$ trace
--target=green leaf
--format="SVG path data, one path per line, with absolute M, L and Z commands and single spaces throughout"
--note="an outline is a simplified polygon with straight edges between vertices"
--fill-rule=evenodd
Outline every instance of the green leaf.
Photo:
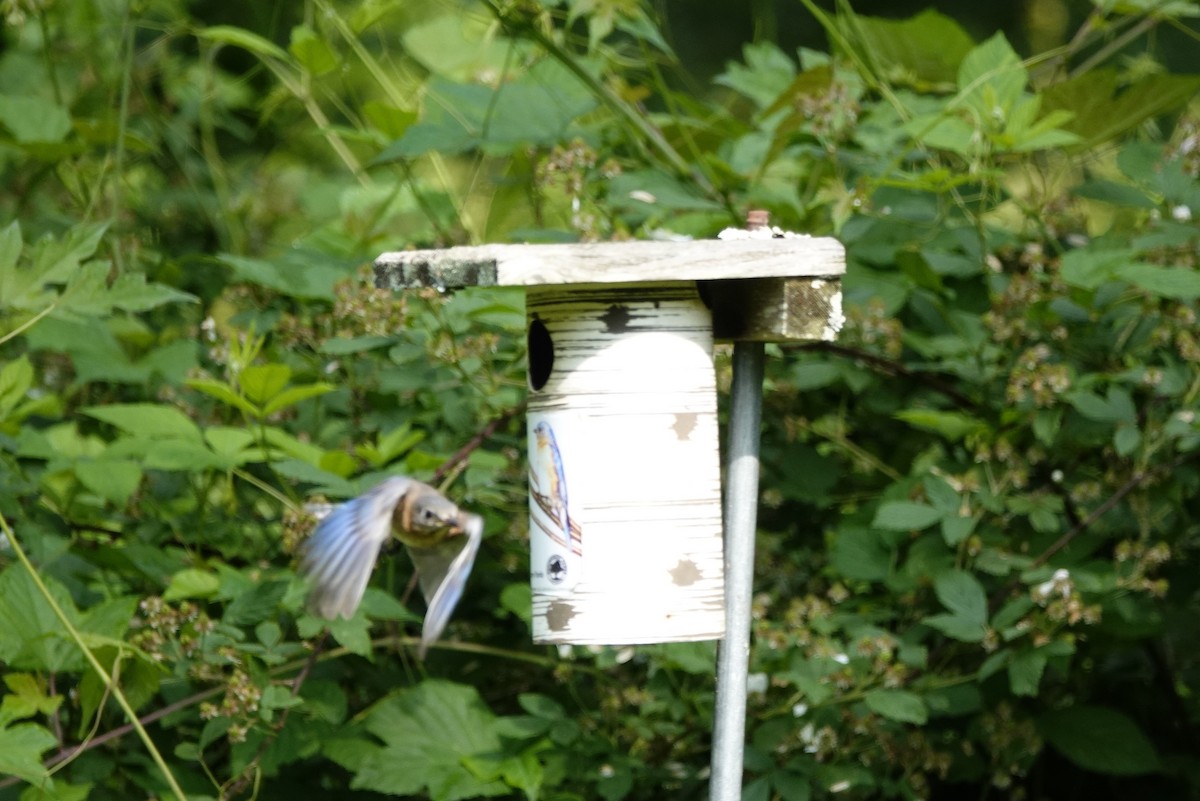
M 262 695 L 262 708 L 267 709 L 282 709 L 297 706 L 303 703 L 303 699 L 293 694 L 289 688 L 272 684 L 265 688 Z
M 865 704 L 874 712 L 888 719 L 919 725 L 923 725 L 928 720 L 928 709 L 920 696 L 908 691 L 883 689 L 867 692 L 864 697 Z
M 971 683 L 929 688 L 923 697 L 931 716 L 938 717 L 954 717 L 977 713 L 983 705 L 982 695 L 977 684 Z
M 963 517 L 955 516 L 944 518 L 941 522 L 941 529 L 943 538 L 947 545 L 953 547 L 965 540 L 974 532 L 978 520 L 973 517 Z
M 148 403 L 133 403 L 86 407 L 81 411 L 87 415 L 108 423 L 127 433 L 140 437 L 155 438 L 177 438 L 202 443 L 202 437 L 198 426 L 181 411 L 170 406 Z
M 436 78 L 429 83 L 429 100 L 419 122 L 407 128 L 402 136 L 379 153 L 371 163 L 380 164 L 420 156 L 432 152 L 447 154 L 464 153 L 479 145 L 481 132 L 493 94 L 487 87 L 455 84 Z
M 273 465 L 274 470 L 281 475 L 295 480 L 312 484 L 319 488 L 324 494 L 339 498 L 346 498 L 357 494 L 356 486 L 342 477 L 308 462 L 296 459 L 289 459 L 278 462 Z
M 567 717 L 566 709 L 555 699 L 536 693 L 523 693 L 517 696 L 518 703 L 523 710 L 535 717 L 552 720 L 559 720 Z
M 742 46 L 745 65 L 733 62 L 728 64 L 725 72 L 714 79 L 714 83 L 731 88 L 749 98 L 761 108 L 769 107 L 791 84 L 796 72 L 796 64 L 775 44 L 766 41 Z
M 1065 398 L 1076 411 L 1089 419 L 1102 422 L 1113 422 L 1118 419 L 1115 410 L 1101 397 L 1093 393 L 1083 390 L 1069 393 Z
M 340 265 L 326 256 L 319 259 L 303 252 L 291 252 L 276 260 L 269 261 L 227 254 L 220 254 L 216 257 L 230 267 L 239 279 L 275 290 L 289 297 L 330 301 L 334 299 L 333 287 L 336 282 L 349 276 L 353 270 L 347 265 Z
M 957 441 L 968 435 L 986 430 L 986 425 L 979 419 L 963 413 L 924 409 L 908 409 L 894 413 L 894 417 L 916 428 L 936 433 L 951 441 Z
M 493 105 L 481 131 L 484 149 L 491 152 L 507 154 L 517 147 L 568 141 L 579 132 L 578 119 L 596 109 L 599 101 L 572 71 L 555 59 L 541 59 L 516 80 L 501 84 Z
M 1073 762 L 1086 770 L 1108 775 L 1128 776 L 1159 772 L 1162 767 L 1154 746 L 1134 721 L 1125 715 L 1109 708 L 1086 705 L 1078 705 L 1046 713 L 1039 721 L 1039 728 L 1047 741 L 1057 750 Z
M 417 121 L 418 115 L 414 112 L 395 107 L 373 99 L 363 104 L 362 111 L 365 118 L 376 130 L 393 140 L 401 138 L 410 126 Z
M 502 744 L 496 730 L 496 719 L 474 688 L 441 680 L 428 680 L 384 699 L 368 710 L 365 719 L 366 729 L 383 741 L 385 746 L 365 755 L 350 786 L 395 795 L 412 795 L 426 793 L 435 801 L 442 801 L 503 795 L 510 791 L 505 782 L 479 778 L 463 764 L 468 758 L 497 753 Z
M 0 775 L 11 775 L 35 785 L 49 782 L 49 773 L 42 763 L 42 755 L 48 750 L 56 745 L 57 741 L 53 734 L 41 726 L 30 723 L 23 723 L 9 728 L 0 728 Z
M 308 399 L 332 392 L 336 389 L 335 385 L 324 383 L 314 383 L 290 387 L 284 390 L 267 402 L 263 410 L 265 415 L 271 415 L 279 411 Z
M 1119 424 L 1114 433 L 1113 440 L 1114 447 L 1118 455 L 1123 456 L 1128 456 L 1134 452 L 1141 443 L 1142 439 L 1141 434 L 1136 425 L 1129 423 Z
M 1063 254 L 1060 270 L 1061 277 L 1068 284 L 1086 289 L 1094 289 L 1106 282 L 1114 279 L 1119 268 L 1129 263 L 1133 257 L 1132 251 L 1119 249 L 1099 249 L 1095 250 L 1077 249 Z
M 482 74 L 503 71 L 514 46 L 510 40 L 495 36 L 489 25 L 490 20 L 478 15 L 464 15 L 460 13 L 446 13 L 407 26 L 402 35 L 405 53 L 412 56 L 434 75 L 442 78 L 465 81 Z
M 32 785 L 21 794 L 20 801 L 85 801 L 91 793 L 93 785 L 89 783 L 79 784 L 67 784 L 61 778 L 52 784 L 48 782 L 36 786 Z
M 19 221 L 15 220 L 0 230 L 0 290 L 7 290 L 6 282 L 15 270 L 24 246 Z M 12 296 L 9 291 L 0 291 L 0 304 Z
M 0 95 L 0 123 L 7 127 L 17 142 L 22 144 L 41 143 L 61 143 L 72 130 L 71 118 L 67 110 L 48 100 L 40 98 Z
M 148 655 L 136 652 L 136 658 L 128 658 L 131 649 L 125 642 L 92 645 L 94 654 L 101 665 L 110 676 L 116 674 L 128 701 L 135 710 L 144 706 L 157 694 L 164 672 L 162 666 L 153 661 Z M 94 671 L 88 670 L 84 675 L 79 685 L 79 702 L 82 714 L 79 723 L 80 738 L 86 736 L 97 710 L 111 698 L 111 692 Z M 125 610 L 132 617 L 133 608 L 131 603 Z
M 0 708 L 0 727 L 5 726 L 12 721 L 40 714 L 49 715 L 54 713 L 62 703 L 63 696 L 56 694 L 52 696 L 47 694 L 46 687 L 38 677 L 27 673 L 10 673 L 4 677 L 4 682 L 10 692 L 4 696 Z
M 184 384 L 226 404 L 242 411 L 256 419 L 263 417 L 263 412 L 259 407 L 242 397 L 227 382 L 209 379 L 188 379 Z
M 104 223 L 74 225 L 61 239 L 44 238 L 26 250 L 30 264 L 23 267 L 15 264 L 0 270 L 0 301 L 11 308 L 41 312 L 56 299 L 57 295 L 50 286 L 66 284 L 76 277 L 82 261 L 94 254 L 107 227 Z M 19 231 L 10 227 L 8 236 L 19 235 Z
M 213 572 L 196 568 L 188 568 L 177 572 L 172 576 L 169 584 L 163 593 L 163 599 L 169 601 L 197 598 L 205 599 L 214 597 L 217 593 L 220 585 L 219 577 Z
M 878 533 L 866 527 L 846 526 L 841 529 L 834 541 L 831 561 L 833 568 L 846 578 L 869 581 L 881 581 L 890 574 L 894 555 L 892 550 L 885 545 Z
M 1037 697 L 1039 684 L 1047 662 L 1046 654 L 1038 650 L 1027 650 L 1019 653 L 1009 662 L 1008 669 L 1010 688 L 1015 696 Z
M 143 472 L 139 464 L 129 459 L 100 458 L 101 459 L 78 462 L 73 470 L 82 484 L 88 489 L 119 507 L 123 507 L 141 483 Z
M 575 136 L 578 118 L 595 108 L 597 100 L 573 73 L 552 59 L 543 59 L 515 81 L 503 84 L 495 90 L 475 84 L 456 84 L 435 77 L 428 85 L 426 103 L 419 123 L 407 128 L 402 137 L 393 142 L 373 160 L 375 164 L 420 156 L 433 151 L 445 154 L 461 153 L 476 149 L 499 153 L 510 153 L 514 148 L 539 144 L 553 144 Z
M 877 510 L 872 522 L 873 527 L 891 530 L 911 530 L 925 528 L 932 525 L 942 519 L 943 513 L 934 507 L 922 502 L 902 501 L 892 501 L 881 504 Z
M 717 211 L 720 207 L 718 203 L 700 193 L 694 186 L 682 182 L 672 176 L 653 170 L 642 170 L 623 173 L 612 179 L 609 184 L 610 202 L 619 208 L 641 211 L 647 214 L 669 211 Z
M 970 51 L 963 59 L 958 72 L 957 80 L 960 93 L 956 99 L 964 102 L 978 113 L 982 119 L 993 119 L 998 115 L 1007 117 L 1022 94 L 1027 81 L 1027 73 L 1020 59 L 1002 33 L 997 33 Z
M 1123 207 L 1147 209 L 1155 208 L 1158 204 L 1141 190 L 1131 185 L 1100 179 L 1085 182 L 1071 190 L 1075 196 Z
M 976 623 L 981 626 L 987 623 L 987 599 L 983 586 L 974 575 L 962 570 L 947 570 L 938 575 L 934 583 L 935 592 L 940 602 L 956 616 Z
M 143 312 L 170 303 L 198 303 L 199 299 L 191 294 L 160 283 L 148 283 L 144 274 L 133 272 L 126 272 L 117 277 L 108 291 L 108 295 L 111 300 L 111 306 L 132 312 Z
M 1151 294 L 1175 300 L 1189 301 L 1200 297 L 1200 272 L 1193 268 L 1188 267 L 1172 268 L 1140 263 L 1132 263 L 1120 267 L 1115 271 L 1118 277 Z
M 862 16 L 838 17 L 844 32 L 858 42 L 863 52 L 869 52 L 874 65 L 893 83 L 907 83 L 919 89 L 949 88 L 954 84 L 959 66 L 975 44 L 969 34 L 953 19 L 930 8 L 913 17 L 901 20 Z
M 0 659 L 10 668 L 59 672 L 66 670 L 77 670 L 83 668 L 83 659 L 55 614 L 22 565 L 15 563 L 0 573 Z M 72 622 L 78 626 L 79 616 L 73 601 L 65 588 L 51 577 L 43 576 L 43 580 L 57 603 Z
M 808 776 L 784 770 L 779 770 L 771 773 L 771 783 L 773 787 L 783 801 L 810 801 L 812 794 L 812 786 Z
M 395 337 L 376 335 L 366 335 L 352 338 L 336 338 L 323 341 L 318 349 L 321 353 L 329 355 L 345 355 L 364 352 L 392 344 L 396 341 Z
M 921 621 L 925 624 L 931 626 L 950 638 L 963 642 L 980 643 L 986 635 L 985 627 L 972 619 L 957 615 L 943 613 L 926 617 Z
M 327 43 L 316 34 L 312 29 L 305 26 L 297 26 L 292 28 L 289 47 L 289 51 L 303 68 L 311 74 L 319 76 L 336 69 L 339 63 L 336 55 Z
M 223 461 L 228 469 L 250 462 L 265 461 L 266 455 L 257 447 L 254 433 L 242 428 L 219 426 L 210 426 L 203 431 L 206 442 Z
M 795 365 L 792 372 L 792 384 L 798 391 L 810 391 L 828 386 L 840 379 L 842 372 L 838 365 L 828 362 L 802 362 Z
M 361 605 L 359 609 L 350 619 L 338 618 L 328 621 L 322 621 L 328 628 L 331 635 L 337 643 L 345 648 L 350 652 L 366 658 L 370 658 L 372 650 L 370 634 L 370 622 L 366 615 L 367 609 Z
M 257 623 L 277 615 L 277 608 L 287 591 L 287 581 L 273 580 L 255 584 L 249 592 L 239 593 L 227 606 L 223 618 L 223 622 L 235 625 Z
M 4 420 L 25 397 L 33 383 L 34 373 L 32 365 L 27 356 L 23 354 L 0 369 L 0 421 Z
M 245 396 L 250 402 L 261 406 L 277 396 L 287 386 L 292 374 L 291 368 L 281 364 L 267 364 L 246 367 L 238 376 L 238 384 Z
M 1127 71 L 1110 68 L 1086 70 L 1076 77 L 1052 84 L 1042 91 L 1044 110 L 1065 110 L 1073 115 L 1063 128 L 1080 136 L 1084 145 L 1090 147 L 1113 139 L 1140 126 L 1143 122 L 1177 108 L 1182 108 L 1200 92 L 1200 76 L 1160 74 L 1141 77 L 1130 83 Z

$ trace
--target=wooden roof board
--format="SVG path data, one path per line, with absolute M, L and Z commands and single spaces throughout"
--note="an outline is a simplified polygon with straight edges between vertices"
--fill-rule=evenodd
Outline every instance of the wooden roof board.
M 613 242 L 554 244 L 496 244 L 453 247 L 448 249 L 383 252 L 375 262 L 376 285 L 381 288 L 400 289 L 423 287 L 456 289 L 473 286 L 535 286 L 790 277 L 819 277 L 838 278 L 845 273 L 845 249 L 839 241 L 825 237 L 794 236 L 756 239 L 666 241 L 636 240 Z

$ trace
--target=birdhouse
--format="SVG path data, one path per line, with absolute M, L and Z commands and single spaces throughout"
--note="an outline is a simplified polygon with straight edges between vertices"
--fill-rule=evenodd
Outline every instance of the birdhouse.
M 541 643 L 626 644 L 719 639 L 725 629 L 721 478 L 713 340 L 794 341 L 832 339 L 841 325 L 840 278 L 845 268 L 843 247 L 833 239 L 774 235 L 765 229 L 722 240 L 673 242 L 644 241 L 574 244 L 499 245 L 385 253 L 376 261 L 376 284 L 383 288 L 497 286 L 526 286 L 529 392 L 528 421 L 531 576 L 534 640 Z

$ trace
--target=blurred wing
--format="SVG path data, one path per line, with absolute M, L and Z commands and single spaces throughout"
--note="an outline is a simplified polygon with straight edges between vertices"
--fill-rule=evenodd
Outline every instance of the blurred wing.
M 446 540 L 432 548 L 408 548 L 416 567 L 428 606 L 424 622 L 419 656 L 423 658 L 428 647 L 441 635 L 461 597 L 480 546 L 483 530 L 483 519 L 478 515 L 464 514 L 463 535 Z
M 405 477 L 395 477 L 385 481 L 362 496 L 337 506 L 321 521 L 305 546 L 301 567 L 312 582 L 308 603 L 310 610 L 320 617 L 331 619 L 338 616 L 350 619 L 360 603 L 381 547 L 391 534 L 392 512 L 413 482 Z

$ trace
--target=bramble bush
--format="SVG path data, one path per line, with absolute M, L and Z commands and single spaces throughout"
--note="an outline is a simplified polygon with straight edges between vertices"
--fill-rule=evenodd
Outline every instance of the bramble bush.
M 1160 28 L 1197 40 L 1194 2 L 1097 3 L 1067 45 L 1022 58 L 1001 33 L 979 41 L 938 12 L 893 21 L 804 5 L 829 38 L 829 53 L 754 42 L 703 91 L 692 88 L 649 4 L 603 0 L 226 4 L 6 1 L 0 83 L 0 529 L 0 799 L 283 798 L 309 795 L 641 799 L 706 797 L 713 689 L 713 644 L 593 649 L 540 649 L 530 645 L 523 460 L 524 324 L 521 294 L 507 289 L 396 295 L 373 289 L 368 263 L 382 250 L 491 241 L 562 241 L 670 235 L 710 236 L 760 207 L 781 227 L 837 237 L 847 245 L 846 326 L 837 342 L 770 348 L 745 799 L 992 797 L 1200 795 L 1199 326 L 1200 76 L 1170 73 L 1155 48 Z M 348 498 L 395 471 L 434 481 L 488 521 L 483 552 L 447 639 L 419 664 L 405 558 L 384 558 L 358 615 L 329 626 L 305 613 L 293 555 L 312 525 L 305 501 Z

